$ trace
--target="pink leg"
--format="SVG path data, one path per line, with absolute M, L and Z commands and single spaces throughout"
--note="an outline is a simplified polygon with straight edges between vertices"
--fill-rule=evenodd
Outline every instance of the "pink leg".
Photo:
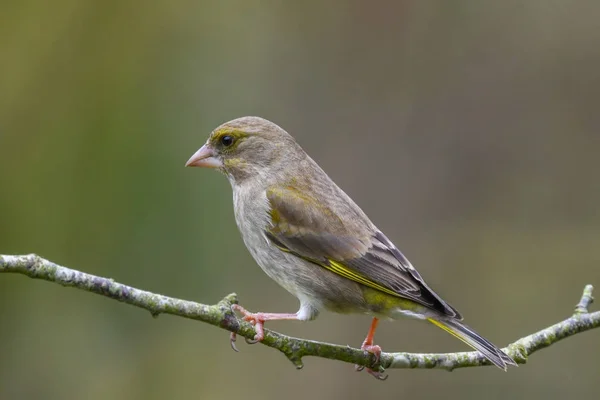
M 253 343 L 262 341 L 264 338 L 264 322 L 274 320 L 298 320 L 297 313 L 264 313 L 260 312 L 256 313 L 252 313 L 247 310 L 238 304 L 235 304 L 231 306 L 233 311 L 237 311 L 242 314 L 244 320 L 253 324 L 255 328 L 256 332 Z M 238 351 L 234 344 L 236 337 L 233 332 L 231 335 L 231 344 L 234 350 Z
M 376 362 L 379 362 L 382 350 L 380 346 L 374 344 L 374 335 L 380 319 L 374 317 L 367 335 L 361 346 L 361 349 L 375 355 L 376 358 Z M 367 372 L 372 375 L 378 379 L 383 380 L 387 379 L 387 375 L 367 368 Z M 362 371 L 365 367 L 356 365 L 356 371 Z
M 362 344 L 361 349 L 376 355 L 376 359 L 378 362 L 382 350 L 380 346 L 374 344 L 374 335 L 379 322 L 379 318 L 373 318 L 370 328 L 366 337 Z

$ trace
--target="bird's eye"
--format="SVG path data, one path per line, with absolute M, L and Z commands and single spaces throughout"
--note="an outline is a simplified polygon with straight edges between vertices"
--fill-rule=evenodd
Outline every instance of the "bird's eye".
M 228 147 L 232 145 L 234 141 L 234 140 L 233 136 L 229 135 L 223 135 L 220 140 L 222 145 L 226 147 Z

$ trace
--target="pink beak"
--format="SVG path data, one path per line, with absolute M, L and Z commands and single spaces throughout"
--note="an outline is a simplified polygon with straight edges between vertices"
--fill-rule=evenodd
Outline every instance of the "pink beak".
M 197 167 L 214 168 L 218 168 L 223 166 L 222 162 L 216 157 L 211 147 L 205 144 L 195 153 L 192 156 L 187 162 L 185 166 L 188 167 Z

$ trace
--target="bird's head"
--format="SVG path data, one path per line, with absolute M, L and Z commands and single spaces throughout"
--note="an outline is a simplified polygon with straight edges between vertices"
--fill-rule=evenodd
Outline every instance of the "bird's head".
M 242 117 L 225 123 L 216 128 L 210 135 L 207 141 L 187 162 L 185 166 L 215 168 L 226 174 L 232 181 L 236 182 L 261 175 L 277 172 L 278 168 L 300 159 L 304 153 L 288 133 L 274 123 L 259 117 Z

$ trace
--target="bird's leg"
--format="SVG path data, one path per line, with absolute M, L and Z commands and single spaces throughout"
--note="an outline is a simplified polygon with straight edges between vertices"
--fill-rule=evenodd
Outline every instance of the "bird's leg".
M 371 325 L 366 337 L 361 346 L 361 350 L 366 351 L 369 353 L 374 354 L 376 358 L 376 363 L 379 362 L 382 350 L 380 346 L 374 344 L 374 335 L 379 322 L 378 318 L 374 317 L 372 321 Z M 387 375 L 377 371 L 367 368 L 367 372 L 373 376 L 378 379 L 383 380 L 387 379 Z M 362 371 L 365 367 L 357 365 L 355 367 L 357 371 Z
M 374 317 L 367 335 L 361 346 L 361 350 L 363 350 L 373 354 L 376 356 L 376 361 L 378 362 L 382 351 L 380 346 L 373 344 L 374 340 L 374 335 L 379 322 L 378 318 Z
M 236 303 L 232 305 L 232 310 L 238 312 L 243 315 L 244 320 L 254 325 L 256 332 L 256 334 L 253 341 L 246 341 L 250 344 L 262 341 L 264 338 L 264 322 L 272 320 L 298 320 L 298 316 L 297 313 L 264 313 L 260 312 L 256 313 L 252 313 Z M 236 338 L 234 332 L 231 335 L 231 344 L 234 350 L 238 351 L 234 344 Z

